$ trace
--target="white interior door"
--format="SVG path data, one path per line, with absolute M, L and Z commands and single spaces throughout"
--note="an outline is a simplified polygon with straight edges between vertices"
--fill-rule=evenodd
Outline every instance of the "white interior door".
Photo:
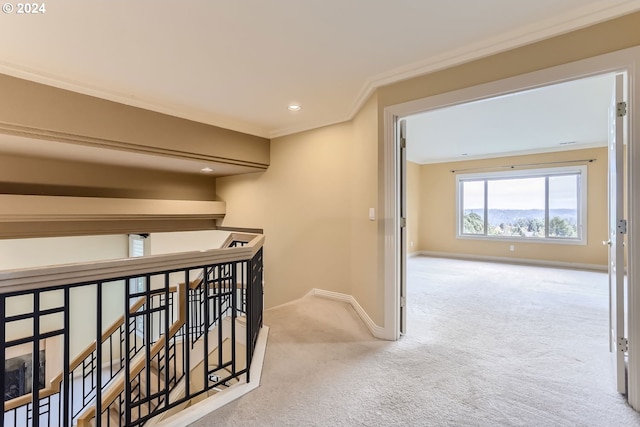
M 399 172 L 400 176 L 400 205 L 399 209 L 400 227 L 400 248 L 399 252 L 400 272 L 400 333 L 405 335 L 406 331 L 407 315 L 406 311 L 407 261 L 407 229 L 406 225 L 407 217 L 407 206 L 406 195 L 407 191 L 406 154 L 406 121 L 402 119 L 399 123 L 399 152 L 400 168 Z
M 623 186 L 623 136 L 624 116 L 626 112 L 626 106 L 623 102 L 623 75 L 617 75 L 612 102 L 610 107 L 609 136 L 609 242 L 609 273 L 610 317 L 610 347 L 614 355 L 617 388 L 620 393 L 626 393 L 627 387 L 625 358 L 627 350 L 627 343 L 624 326 L 625 318 L 624 283 L 624 272 L 625 272 L 623 243 L 627 228 L 624 213 Z

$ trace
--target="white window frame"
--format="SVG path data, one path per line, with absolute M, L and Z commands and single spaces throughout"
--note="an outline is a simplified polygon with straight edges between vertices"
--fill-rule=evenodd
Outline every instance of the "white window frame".
M 509 241 L 533 243 L 546 243 L 572 245 L 587 245 L 587 239 L 587 166 L 582 164 L 577 166 L 542 168 L 479 173 L 457 174 L 456 179 L 456 238 L 465 239 L 499 241 Z M 466 181 L 493 179 L 509 179 L 543 177 L 568 174 L 579 174 L 578 213 L 577 229 L 578 233 L 578 238 L 545 237 L 530 238 L 511 236 L 488 235 L 485 226 L 485 234 L 481 235 L 463 234 L 463 200 L 462 183 Z M 546 195 L 547 200 L 545 204 L 547 228 L 548 231 L 548 195 Z M 485 191 L 485 207 L 489 196 Z

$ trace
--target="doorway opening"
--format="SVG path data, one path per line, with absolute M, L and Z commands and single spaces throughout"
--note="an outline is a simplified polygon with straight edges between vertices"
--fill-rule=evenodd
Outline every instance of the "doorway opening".
M 399 160 L 403 157 L 401 138 L 407 138 L 410 147 L 410 129 L 401 135 L 401 121 L 419 113 L 436 110 L 463 104 L 480 103 L 495 97 L 510 97 L 519 92 L 542 89 L 555 84 L 577 82 L 583 79 L 606 75 L 626 74 L 633 62 L 628 54 L 607 55 L 577 64 L 571 64 L 491 83 L 385 108 L 385 116 L 386 142 L 395 141 L 390 144 L 385 144 L 385 207 L 397 221 L 391 221 L 386 230 L 386 234 L 395 236 L 395 246 L 388 243 L 385 247 L 386 258 L 385 279 L 386 298 L 385 315 L 390 315 L 389 322 L 384 322 L 388 333 L 397 339 L 401 332 L 403 310 L 406 310 L 406 288 L 403 289 L 403 270 L 406 265 L 406 252 L 411 250 L 411 236 L 407 236 L 406 247 L 402 237 L 403 231 L 402 211 L 401 186 L 405 172 Z M 461 216 L 455 216 L 452 227 L 440 227 L 446 232 L 453 234 L 454 240 L 460 229 L 458 220 Z M 506 244 L 507 251 L 516 252 L 527 246 L 525 242 L 516 241 Z M 449 200 L 453 205 L 460 202 L 455 197 L 455 184 L 448 186 Z M 627 189 L 627 202 L 632 216 L 637 209 L 633 207 L 636 201 L 631 198 L 632 192 Z M 587 230 L 587 241 L 598 242 L 601 246 L 603 238 Z M 629 312 L 633 312 L 638 296 L 629 295 Z M 631 96 L 633 89 L 625 82 L 624 92 L 625 100 Z M 633 243 L 633 236 L 624 236 L 630 254 Z M 633 281 L 632 260 L 629 264 L 629 282 Z M 568 139 L 556 144 L 571 145 L 578 144 Z M 467 240 L 461 239 L 465 245 L 480 243 L 471 239 Z M 505 151 L 493 153 L 492 159 L 504 156 Z M 597 264 L 602 265 L 602 261 L 588 261 L 581 264 Z M 503 230 L 513 231 L 513 227 L 499 227 Z M 495 245 L 486 234 L 480 240 L 485 239 Z M 513 258 L 514 254 L 508 253 L 502 258 Z M 555 244 L 539 242 L 549 248 Z M 512 164 L 494 165 L 512 168 Z M 554 153 L 569 152 L 558 148 Z M 624 174 L 626 183 L 629 172 L 628 168 Z M 558 262 L 572 264 L 571 259 Z M 552 219 L 547 211 L 545 221 Z M 632 335 L 635 331 L 625 331 L 624 334 Z M 519 235 L 519 238 L 529 239 L 531 237 Z M 458 156 L 466 155 L 470 153 L 459 152 Z M 543 226 L 548 231 L 550 227 L 548 223 Z M 606 163 L 608 159 L 604 158 L 599 163 Z M 545 161 L 528 163 L 546 163 L 552 160 Z M 606 237 L 606 227 L 601 236 Z M 624 126 L 631 126 L 629 119 Z M 574 159 L 585 160 L 591 165 L 590 159 Z M 576 244 L 574 251 L 581 249 Z M 618 304 L 622 310 L 625 304 Z M 634 159 L 630 157 L 629 161 L 633 164 Z M 624 129 L 625 137 L 629 130 Z M 433 203 L 442 203 L 440 199 Z M 449 248 L 450 253 L 456 249 Z M 525 259 L 530 257 L 520 255 Z M 613 345 L 617 344 L 614 338 Z M 553 259 L 549 264 L 553 265 Z
M 610 290 L 608 295 L 610 339 L 606 332 L 602 342 L 610 342 L 609 349 L 617 356 L 618 337 L 626 337 L 624 299 L 624 272 L 615 266 L 624 264 L 623 242 L 617 242 L 613 257 L 601 242 L 613 245 L 617 235 L 615 223 L 625 218 L 623 196 L 623 144 L 620 140 L 621 158 L 610 147 L 611 110 L 616 111 L 616 84 L 623 86 L 625 75 L 606 74 L 591 77 L 432 110 L 404 118 L 401 127 L 404 140 L 400 148 L 406 151 L 401 182 L 401 210 L 408 220 L 401 234 L 402 244 L 407 253 L 419 248 L 419 254 L 528 264 L 609 270 Z M 412 204 L 407 195 L 416 193 L 427 203 L 412 210 L 418 214 L 411 222 L 405 206 Z M 624 352 L 620 352 L 618 391 L 626 394 L 626 373 Z M 407 161 L 420 166 L 420 177 L 417 182 L 406 178 Z M 402 296 L 405 306 L 411 302 L 406 291 L 407 270 L 403 268 Z M 401 319 L 401 332 L 405 332 L 408 321 L 404 312 Z M 610 223 L 615 231 L 609 236 Z M 621 256 L 616 262 L 617 251 Z

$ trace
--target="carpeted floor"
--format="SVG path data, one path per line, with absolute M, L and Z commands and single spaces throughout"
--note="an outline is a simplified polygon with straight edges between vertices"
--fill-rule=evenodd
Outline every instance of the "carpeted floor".
M 271 327 L 260 388 L 194 423 L 193 427 L 216 426 L 592 426 L 640 426 L 640 415 L 632 410 L 615 390 L 612 365 L 607 342 L 607 275 L 601 273 L 419 257 L 409 259 L 408 304 L 408 334 L 397 342 L 387 342 L 374 339 L 349 305 L 314 297 L 307 297 L 265 312 L 265 322 Z

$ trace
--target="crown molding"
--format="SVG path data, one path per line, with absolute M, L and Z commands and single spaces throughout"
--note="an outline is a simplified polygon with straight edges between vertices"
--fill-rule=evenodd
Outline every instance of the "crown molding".
M 601 143 L 592 143 L 566 146 L 546 147 L 537 149 L 513 151 L 488 154 L 453 157 L 446 157 L 424 161 L 418 161 L 407 159 L 408 160 L 419 165 L 427 165 L 447 163 L 454 163 L 478 160 L 482 160 L 499 158 L 525 156 L 530 155 L 558 152 L 564 152 L 602 148 L 607 148 L 607 143 L 605 141 Z
M 0 134 L 12 135 L 14 136 L 82 145 L 95 148 L 102 148 L 120 150 L 134 153 L 143 154 L 156 155 L 182 159 L 199 160 L 228 165 L 240 166 L 261 169 L 267 169 L 269 164 L 246 161 L 203 154 L 189 151 L 168 149 L 148 146 L 126 142 L 62 132 L 40 128 L 13 124 L 0 121 Z
M 265 138 L 269 138 L 269 128 L 249 123 L 211 112 L 149 97 L 142 98 L 99 87 L 86 83 L 51 74 L 43 70 L 30 68 L 0 60 L 0 73 L 41 84 L 130 106 L 180 118 L 252 135 Z
M 583 28 L 640 10 L 640 0 L 621 0 L 614 2 L 604 0 L 563 15 L 559 16 L 534 24 L 522 27 L 514 31 L 481 41 L 447 53 L 400 67 L 373 77 L 366 82 L 352 106 L 347 120 L 352 120 L 374 91 L 381 87 L 482 58 Z
M 352 120 L 375 90 L 383 86 L 443 69 L 519 47 L 625 15 L 640 10 L 640 0 L 601 0 L 601 1 L 550 19 L 520 28 L 514 31 L 481 41 L 447 53 L 409 64 L 369 78 L 363 85 L 347 114 L 317 123 L 312 123 L 276 128 L 270 128 L 195 108 L 149 97 L 142 98 L 103 88 L 49 73 L 40 69 L 31 69 L 4 61 L 0 61 L 0 73 L 35 82 L 127 105 L 252 135 L 271 139 Z
M 343 116 L 338 118 L 334 120 L 323 121 L 312 124 L 297 125 L 279 128 L 274 130 L 269 133 L 269 138 L 272 139 L 285 136 L 325 127 L 335 125 L 346 122 L 352 119 L 356 115 Z

